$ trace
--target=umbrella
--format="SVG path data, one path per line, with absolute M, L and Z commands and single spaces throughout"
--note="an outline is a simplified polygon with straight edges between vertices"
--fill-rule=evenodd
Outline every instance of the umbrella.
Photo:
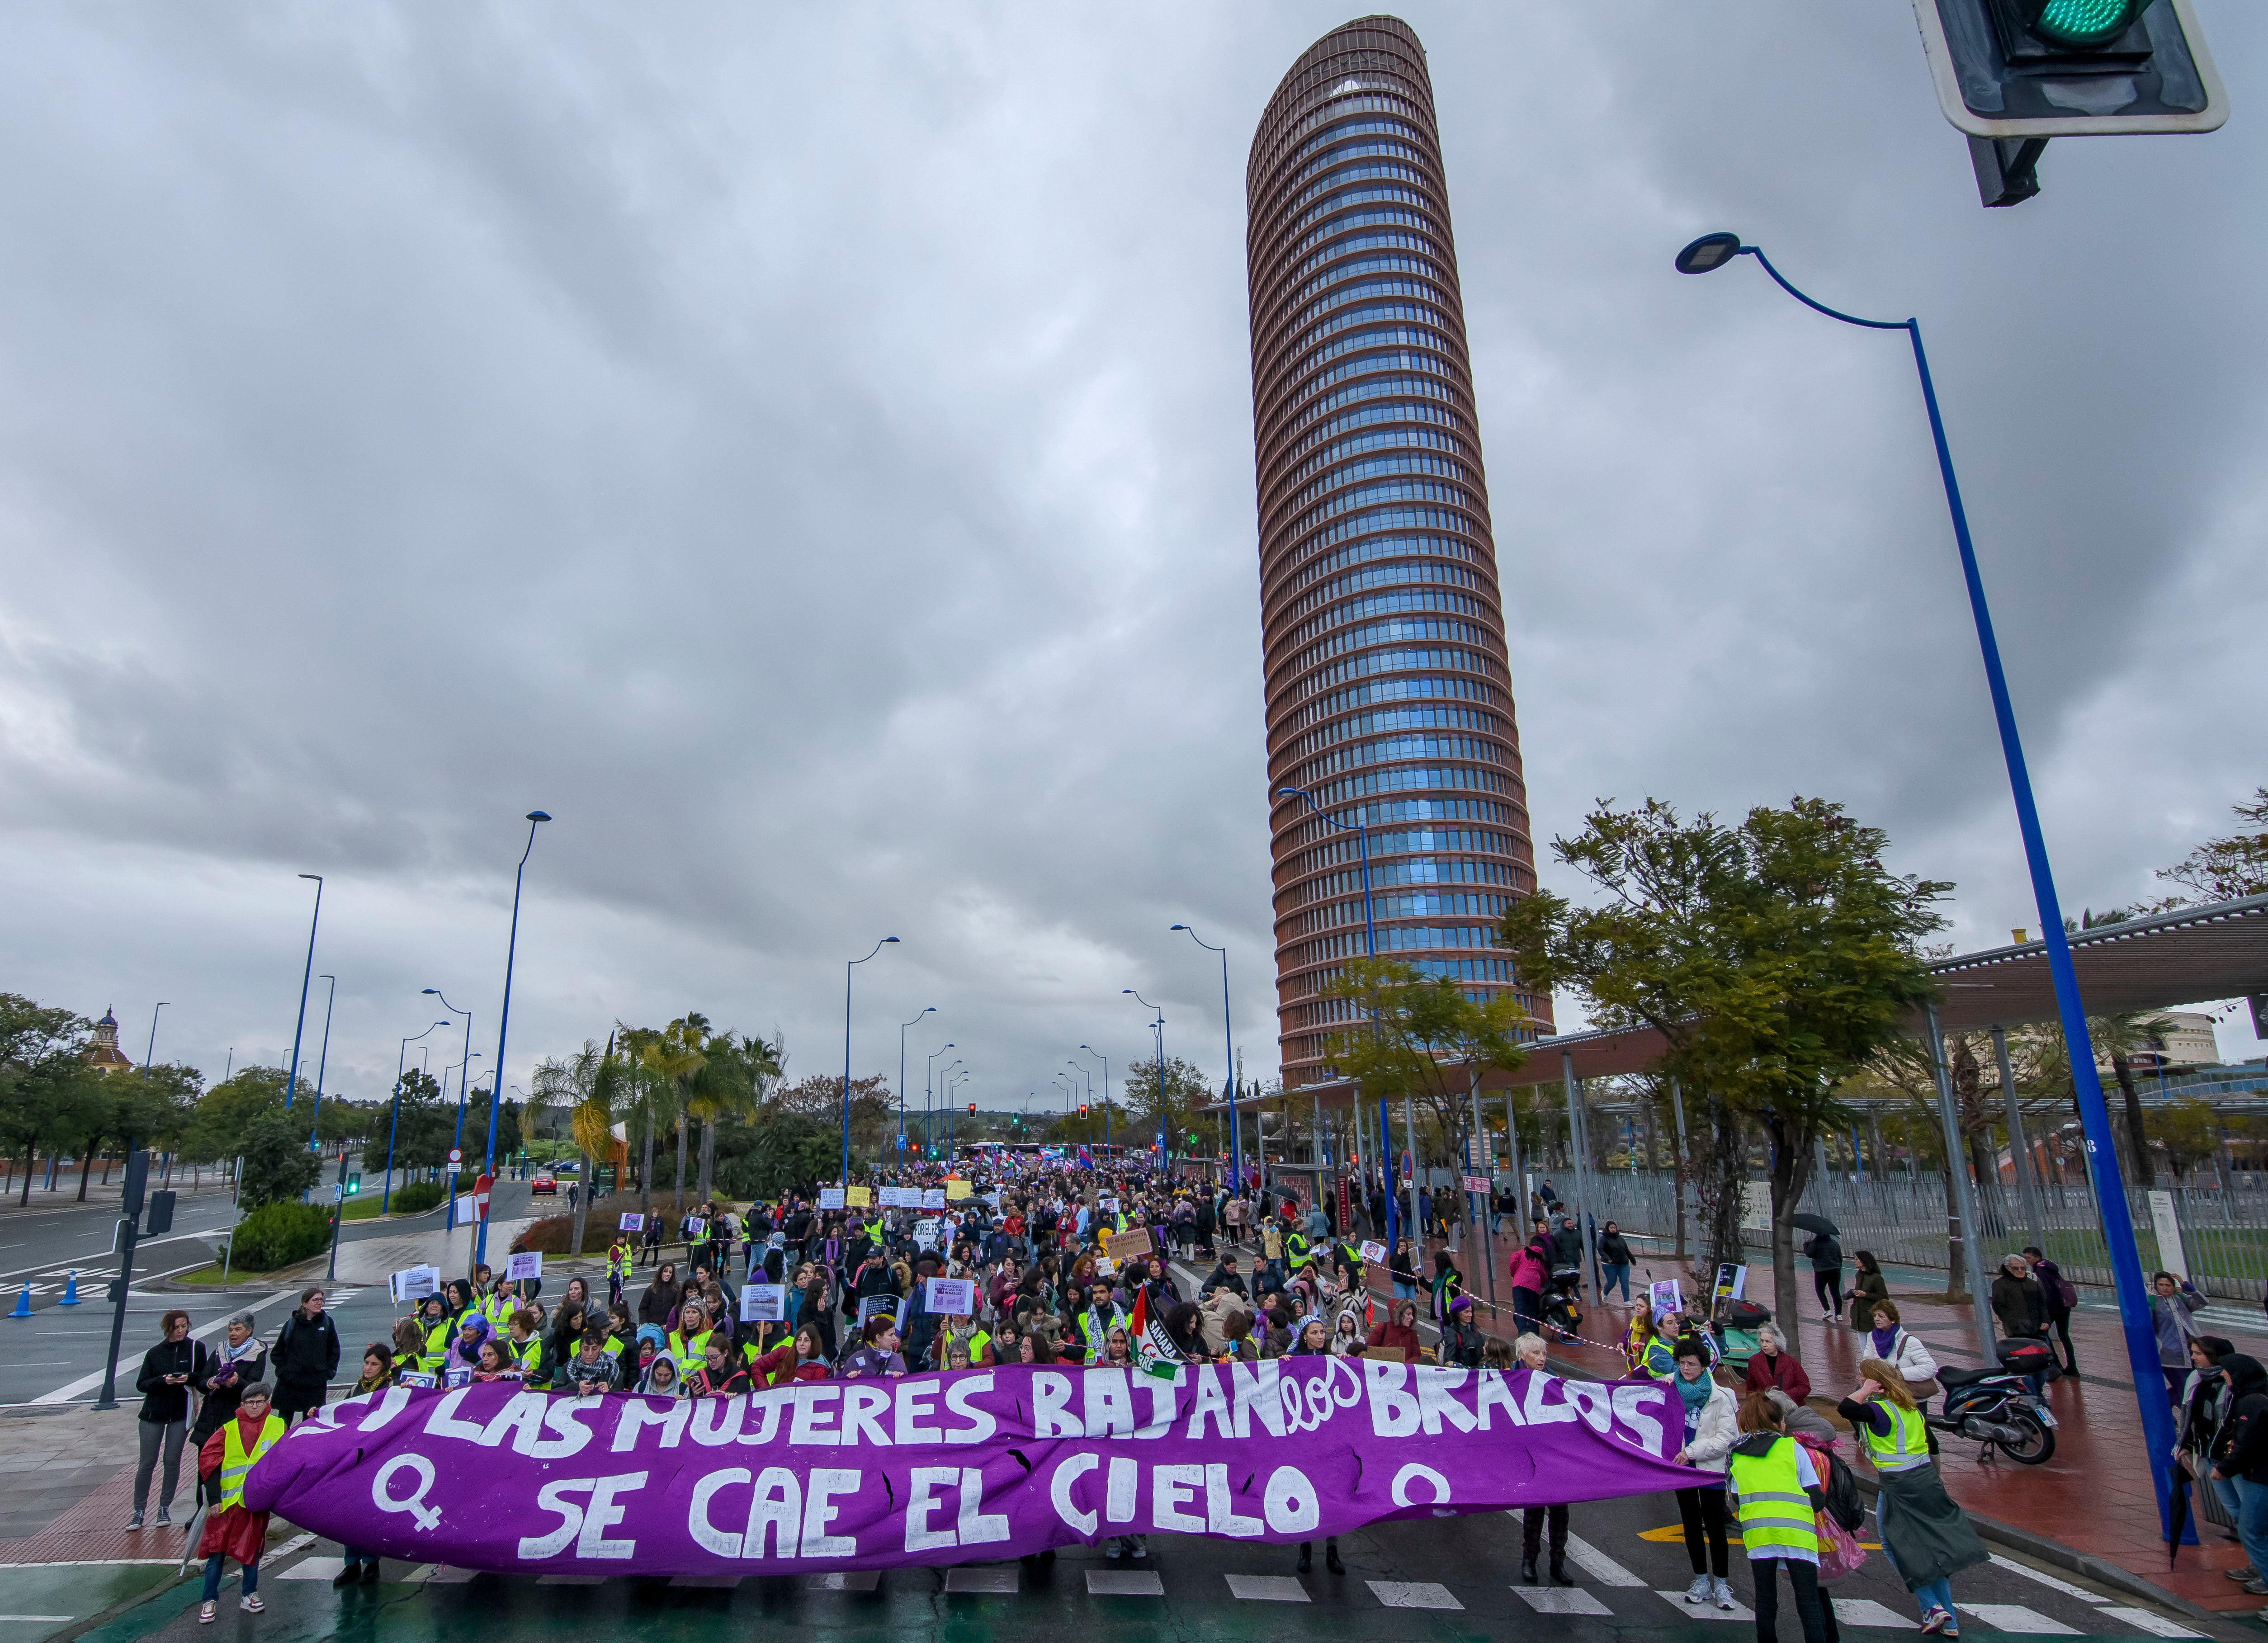
M 1839 1227 L 1828 1217 L 1815 1213 L 1802 1212 L 1790 1216 L 1790 1222 L 1793 1227 L 1814 1233 L 1839 1237 Z
M 186 1573 L 187 1568 L 199 1544 L 199 1535 L 209 1511 L 203 1480 L 200 1478 L 197 1483 L 197 1506 L 187 1527 L 184 1548 L 177 1575 Z
M 2188 1519 L 2190 1505 L 2189 1485 L 2183 1471 L 2177 1464 L 2169 1480 L 2169 1568 L 2174 1567 Z

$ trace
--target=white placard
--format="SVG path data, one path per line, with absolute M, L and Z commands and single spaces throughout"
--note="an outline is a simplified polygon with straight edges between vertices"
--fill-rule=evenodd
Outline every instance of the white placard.
M 933 1315 L 970 1315 L 976 1312 L 976 1286 L 974 1280 L 939 1278 L 934 1278 L 925 1280 L 924 1308 Z
M 839 1186 L 821 1188 L 818 1196 L 818 1207 L 822 1211 L 843 1209 L 845 1205 L 845 1190 Z
M 742 1289 L 740 1298 L 740 1321 L 746 1323 L 767 1322 L 777 1323 L 784 1321 L 785 1303 L 785 1286 L 777 1285 L 748 1285 Z
M 687 1217 L 683 1224 L 688 1239 L 700 1239 L 704 1235 L 708 1223 L 701 1217 Z
M 418 1371 L 404 1371 L 397 1376 L 399 1385 L 409 1388 L 430 1389 L 437 1386 L 436 1377 L 431 1372 Z
M 389 1279 L 389 1289 L 392 1300 L 396 1303 L 411 1300 L 421 1300 L 439 1293 L 440 1271 L 432 1265 L 420 1265 L 393 1273 Z
M 2165 1190 L 2151 1190 L 2147 1195 L 2153 1227 L 2158 1248 L 2160 1268 L 2181 1279 L 2189 1278 L 2172 1192 Z
M 1115 1196 L 1102 1196 L 1098 1198 L 1099 1208 L 1105 1213 L 1116 1214 L 1119 1209 L 1119 1199 Z
M 1657 1316 L 1666 1310 L 1683 1313 L 1683 1306 L 1679 1280 L 1672 1278 L 1653 1281 L 1649 1286 L 1649 1311 Z
M 1382 1262 L 1387 1260 L 1388 1253 L 1383 1243 L 1373 1241 L 1365 1241 L 1359 1245 L 1360 1252 L 1366 1262 Z
M 879 1204 L 885 1208 L 916 1208 L 920 1206 L 922 1197 L 921 1190 L 897 1186 L 891 1186 L 880 1189 Z
M 640 1212 L 622 1212 L 619 1219 L 619 1231 L 635 1233 L 643 1231 L 645 1217 Z
M 947 1202 L 946 1190 L 942 1186 L 924 1190 L 920 1195 L 919 1207 L 925 1210 L 942 1210 Z
M 543 1257 L 540 1251 L 512 1252 L 508 1257 L 506 1278 L 508 1282 L 540 1280 L 541 1277 Z
M 914 1232 L 915 1241 L 919 1245 L 934 1248 L 937 1241 L 939 1224 L 937 1218 L 926 1218 L 917 1221 Z

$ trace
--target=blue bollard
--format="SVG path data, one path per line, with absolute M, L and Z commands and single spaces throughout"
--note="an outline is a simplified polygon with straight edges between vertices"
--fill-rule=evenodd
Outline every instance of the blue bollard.
M 27 1282 L 20 1291 L 16 1305 L 10 1316 L 13 1318 L 26 1318 L 33 1315 L 30 1301 L 29 1286 Z
M 75 1306 L 80 1304 L 76 1287 L 76 1271 L 72 1270 L 67 1273 L 66 1291 L 58 1304 L 66 1307 Z

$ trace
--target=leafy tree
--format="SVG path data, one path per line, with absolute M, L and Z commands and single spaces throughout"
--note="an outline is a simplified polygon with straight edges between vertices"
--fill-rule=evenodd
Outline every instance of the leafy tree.
M 564 1058 L 548 1057 L 537 1065 L 534 1073 L 535 1101 L 568 1109 L 571 1127 L 581 1157 L 584 1190 L 578 1194 L 570 1248 L 581 1250 L 593 1175 L 592 1160 L 611 1153 L 612 1130 L 617 1110 L 625 1110 L 630 1100 L 634 1063 L 630 1056 L 619 1052 L 612 1035 L 603 1051 L 589 1039 L 574 1056 Z
M 99 1076 L 88 1066 L 85 1057 L 92 1026 L 67 1009 L 42 1006 L 19 994 L 0 993 L 0 1144 L 24 1153 L 26 1162 L 21 1203 L 27 1203 L 39 1146 L 44 1143 L 52 1150 L 71 1143 L 84 1132 L 86 1106 L 96 1095 Z
M 894 1153 L 897 1121 L 897 1103 L 892 1079 L 883 1075 L 871 1075 L 852 1079 L 850 1086 L 850 1131 L 854 1156 L 880 1155 L 887 1140 Z M 834 1139 L 836 1156 L 824 1178 L 830 1180 L 839 1172 L 843 1089 L 840 1075 L 819 1074 L 775 1087 L 766 1109 L 803 1116 Z
M 1359 959 L 1349 962 L 1329 992 L 1353 1006 L 1363 1023 L 1330 1035 L 1329 1051 L 1339 1070 L 1359 1080 L 1366 1098 L 1408 1099 L 1431 1116 L 1441 1157 L 1463 1155 L 1476 1090 L 1487 1072 L 1516 1069 L 1528 1059 L 1518 1035 L 1533 1021 L 1512 993 L 1499 991 L 1477 1003 L 1454 977 L 1427 977 L 1406 964 Z
M 240 1153 L 242 1138 L 251 1123 L 265 1114 L 283 1111 L 287 1077 L 282 1068 L 247 1066 L 209 1090 L 197 1101 L 182 1134 L 181 1151 L 189 1158 L 210 1162 L 225 1162 Z
M 2193 1168 L 2213 1159 L 2220 1144 L 2220 1119 L 2209 1103 L 2195 1097 L 2186 1097 L 2169 1103 L 2150 1115 L 2149 1129 L 2152 1138 L 2165 1152 L 2169 1168 L 2177 1180 L 2186 1176 Z
M 823 1128 L 809 1118 L 794 1113 L 771 1111 L 737 1130 L 731 1150 L 718 1160 L 715 1184 L 728 1197 L 742 1200 L 770 1196 L 832 1180 L 839 1169 L 839 1130 Z
M 1951 886 L 1891 873 L 1882 864 L 1888 835 L 1858 824 L 1832 802 L 1796 797 L 1786 809 L 1756 807 L 1735 827 L 1704 812 L 1689 823 L 1657 799 L 1621 812 L 1602 801 L 1575 836 L 1553 840 L 1553 854 L 1604 893 L 1602 905 L 1580 908 L 1546 889 L 1513 903 L 1499 930 L 1529 987 L 1570 989 L 1601 1026 L 1651 1025 L 1668 1044 L 1659 1068 L 1705 1098 L 1712 1125 L 1712 1261 L 1729 1258 L 1725 1197 L 1737 1198 L 1748 1148 L 1728 1145 L 1724 1131 L 1761 1127 L 1770 1139 L 1773 1263 L 1778 1316 L 1797 1315 L 1793 1227 L 1789 1219 L 1812 1170 L 1813 1140 L 1844 1117 L 1835 1090 L 1904 1030 L 1910 1013 L 1930 992 L 1920 943 L 1945 923 L 1933 905 Z
M 1182 1151 L 1196 1122 L 1197 1109 L 1214 1099 L 1214 1091 L 1201 1069 L 1177 1057 L 1166 1058 L 1161 1087 L 1159 1064 L 1154 1058 L 1130 1062 L 1119 1083 L 1123 1107 L 1111 1116 L 1110 1139 L 1114 1144 L 1146 1148 L 1163 1129 L 1168 1154 Z M 1099 1122 L 1103 1116 L 1099 1112 L 1090 1115 Z
M 260 1116 L 246 1127 L 239 1146 L 244 1163 L 240 1184 L 240 1203 L 248 1210 L 268 1204 L 296 1201 L 316 1183 L 320 1173 L 320 1159 L 307 1148 L 306 1125 L 293 1113 L 276 1110 Z
M 2268 893 L 2268 830 L 2250 833 L 2240 832 L 2201 844 L 2180 862 L 2157 872 L 2157 877 L 2183 886 L 2209 901 L 2231 900 Z M 2268 829 L 2268 787 L 2257 789 L 2252 801 L 2232 807 L 2239 821 Z

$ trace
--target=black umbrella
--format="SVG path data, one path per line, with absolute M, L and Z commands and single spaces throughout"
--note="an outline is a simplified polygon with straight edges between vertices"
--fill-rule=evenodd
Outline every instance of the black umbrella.
M 2177 1464 L 2169 1481 L 2169 1568 L 2174 1567 L 2187 1523 L 2190 1507 L 2189 1484 L 2184 1472 Z
M 1793 1227 L 1814 1233 L 1839 1237 L 1839 1227 L 1828 1217 L 1812 1212 L 1801 1212 L 1791 1216 L 1790 1222 Z

